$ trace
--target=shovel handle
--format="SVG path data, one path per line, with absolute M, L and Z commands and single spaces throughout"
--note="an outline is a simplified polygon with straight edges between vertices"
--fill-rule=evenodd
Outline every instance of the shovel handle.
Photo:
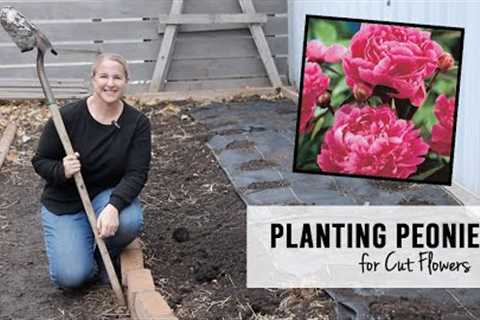
M 125 299 L 118 278 L 116 274 L 108 251 L 104 241 L 99 235 L 96 216 L 91 202 L 82 176 L 80 172 L 77 172 L 74 176 L 75 183 L 90 224 L 99 250 L 109 278 L 113 290 L 117 298 L 118 303 L 123 306 L 126 305 Z M 48 102 L 48 107 L 51 113 L 54 124 L 66 154 L 69 155 L 75 154 L 58 107 L 56 103 L 45 73 L 43 61 L 43 51 L 38 50 L 37 61 L 37 72 L 44 92 Z
M 77 172 L 74 176 L 75 183 L 90 224 L 98 247 L 104 264 L 111 284 L 120 305 L 125 305 L 125 299 L 118 278 L 116 274 L 109 254 L 105 242 L 99 235 L 96 216 L 91 202 L 81 173 Z M 67 155 L 72 155 L 74 152 L 62 118 L 57 105 L 51 103 L 48 107 L 52 115 L 52 118 L 58 134 Z

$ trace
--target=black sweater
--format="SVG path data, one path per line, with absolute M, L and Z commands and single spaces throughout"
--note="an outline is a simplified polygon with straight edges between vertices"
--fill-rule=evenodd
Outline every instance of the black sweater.
M 114 188 L 109 202 L 120 211 L 127 206 L 138 196 L 146 181 L 151 158 L 151 146 L 150 123 L 147 117 L 131 106 L 125 103 L 123 111 L 116 124 L 105 125 L 98 122 L 93 118 L 87 108 L 86 99 L 63 106 L 60 110 L 74 150 L 80 154 L 81 170 L 87 189 L 91 199 L 105 189 Z M 46 180 L 46 184 L 41 199 L 42 204 L 50 211 L 58 215 L 78 212 L 83 208 L 80 197 L 75 185 L 74 178 L 66 179 L 62 161 L 65 155 L 61 142 L 54 126 L 53 120 L 49 119 L 44 129 L 39 142 L 38 149 L 32 160 L 33 167 L 38 174 Z

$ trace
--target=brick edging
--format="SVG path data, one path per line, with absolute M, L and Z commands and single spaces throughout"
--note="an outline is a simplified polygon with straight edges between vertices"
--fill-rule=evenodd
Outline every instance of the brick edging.
M 137 320 L 178 320 L 164 299 L 159 292 L 155 291 L 155 287 L 150 269 L 144 269 L 142 246 L 140 239 L 137 238 L 128 246 L 123 250 L 120 257 L 121 267 L 121 277 L 123 286 L 127 288 L 126 293 L 128 305 L 132 319 Z

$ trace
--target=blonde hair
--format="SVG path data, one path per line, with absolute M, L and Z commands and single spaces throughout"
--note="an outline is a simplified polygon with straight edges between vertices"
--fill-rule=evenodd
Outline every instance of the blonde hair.
M 91 77 L 93 78 L 96 74 L 96 70 L 101 63 L 106 60 L 114 61 L 118 63 L 122 66 L 126 80 L 130 79 L 129 78 L 129 75 L 127 61 L 120 55 L 112 53 L 104 53 L 97 55 L 96 59 L 91 69 Z

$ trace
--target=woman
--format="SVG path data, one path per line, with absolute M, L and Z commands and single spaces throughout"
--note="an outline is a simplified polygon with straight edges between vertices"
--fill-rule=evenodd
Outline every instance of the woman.
M 122 57 L 112 54 L 103 54 L 98 56 L 92 68 L 91 77 L 93 95 L 87 98 L 67 105 L 60 109 L 76 155 L 66 156 L 54 126 L 52 119 L 48 121 L 41 136 L 37 151 L 32 161 L 35 171 L 47 181 L 41 197 L 41 209 L 45 243 L 49 264 L 50 277 L 56 286 L 63 288 L 76 288 L 96 278 L 102 264 L 95 250 L 94 237 L 72 176 L 81 170 L 97 217 L 97 225 L 100 235 L 105 241 L 112 257 L 118 256 L 120 250 L 137 237 L 143 226 L 142 211 L 137 197 L 146 182 L 151 156 L 150 124 L 147 117 L 122 100 L 128 81 L 128 71 L 126 62 Z

